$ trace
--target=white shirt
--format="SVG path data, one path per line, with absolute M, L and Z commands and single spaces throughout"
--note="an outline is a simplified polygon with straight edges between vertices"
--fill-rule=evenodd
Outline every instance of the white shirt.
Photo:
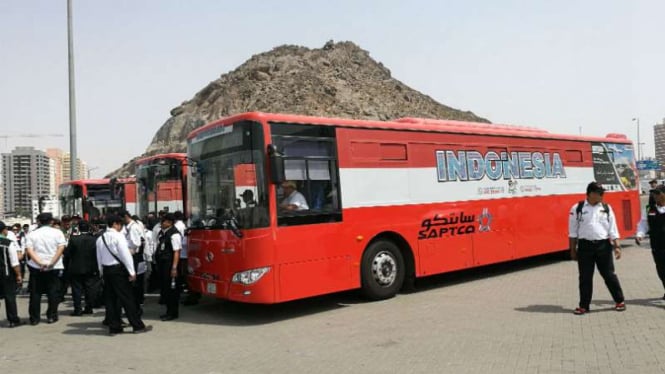
M 578 202 L 571 207 L 569 217 L 569 237 L 590 240 L 619 239 L 619 235 L 615 216 L 611 207 L 608 205 L 609 212 L 605 212 L 603 204 L 599 203 L 594 206 L 590 205 L 585 199 L 580 220 L 578 222 L 577 211 Z
M 308 210 L 309 208 L 306 200 L 302 193 L 294 190 L 289 196 L 283 199 L 282 205 L 295 205 L 297 210 Z
M 8 239 L 12 241 L 12 244 L 10 245 L 10 249 L 14 249 L 14 251 L 18 253 L 23 251 L 23 248 L 18 244 L 18 240 L 16 236 L 13 231 L 8 231 L 7 238 Z
M 174 225 L 180 234 L 182 239 L 180 252 L 180 256 L 178 256 L 182 259 L 187 258 L 187 246 L 185 234 L 186 228 L 186 226 L 184 222 L 180 220 L 179 220 L 174 223 Z
M 103 273 L 103 266 L 109 266 L 118 265 L 119 263 L 110 252 L 111 252 L 122 261 L 122 265 L 126 268 L 130 275 L 135 275 L 133 261 L 131 253 L 128 247 L 126 238 L 119 232 L 111 228 L 109 228 L 104 234 L 97 239 L 96 244 L 96 255 L 100 273 Z
M 123 228 L 123 233 L 127 241 L 128 248 L 129 248 L 132 254 L 137 252 L 141 245 L 141 238 L 143 238 L 143 231 L 140 226 L 136 221 L 132 220 L 130 223 Z
M 157 251 L 157 247 L 159 243 L 159 235 L 162 229 L 161 228 L 161 223 L 157 222 L 159 223 L 156 223 L 152 230 L 153 246 L 153 251 L 152 249 L 153 256 L 156 251 Z
M 155 245 L 152 232 L 146 229 L 144 231 L 145 244 L 144 253 L 144 259 L 147 261 L 151 262 L 154 252 L 154 247 Z
M 644 238 L 645 234 L 649 231 L 648 223 L 648 219 L 646 215 L 642 215 L 642 217 L 638 224 L 637 232 L 636 236 L 641 239 Z M 659 214 L 665 214 L 665 206 L 662 206 L 656 205 L 656 208 Z
M 67 242 L 62 231 L 46 225 L 34 230 L 27 235 L 26 240 L 26 249 L 32 249 L 33 253 L 39 258 L 41 263 L 47 265 L 52 261 L 57 251 L 60 246 L 65 246 Z M 62 258 L 61 255 L 57 262 L 54 264 L 53 269 L 64 269 Z M 33 268 L 38 269 L 41 267 L 31 259 L 29 259 L 28 265 Z

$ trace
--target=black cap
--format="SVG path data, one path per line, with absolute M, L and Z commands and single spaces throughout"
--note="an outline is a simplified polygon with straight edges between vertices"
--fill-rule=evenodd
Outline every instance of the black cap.
M 174 214 L 172 213 L 167 213 L 162 217 L 161 221 L 167 221 L 167 220 L 172 222 L 172 223 L 176 221 L 176 218 Z
M 605 191 L 605 190 L 601 185 L 594 181 L 588 184 L 586 191 L 587 194 L 592 193 L 598 193 L 602 195 Z
M 7 228 L 6 224 L 2 221 L 0 221 L 0 231 L 2 231 L 6 228 Z

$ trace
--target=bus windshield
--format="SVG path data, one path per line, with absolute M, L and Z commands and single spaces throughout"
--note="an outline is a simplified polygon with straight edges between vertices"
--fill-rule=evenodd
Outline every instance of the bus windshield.
M 189 180 L 190 228 L 232 228 L 234 223 L 240 228 L 250 228 L 265 227 L 269 225 L 268 212 L 267 183 L 265 175 L 263 130 L 259 123 L 246 121 L 211 129 L 188 141 L 188 153 L 194 165 L 189 169 L 190 175 Z
M 183 211 L 183 180 L 182 161 L 178 159 L 161 159 L 157 161 L 145 164 L 139 165 L 137 169 L 137 190 L 138 216 L 145 218 L 151 212 L 155 214 L 160 211 Z
M 82 186 L 78 185 L 66 184 L 68 185 L 60 185 L 60 198 L 61 214 L 70 216 L 75 215 L 82 215 L 83 195 L 83 190 Z
M 102 216 L 106 216 L 110 214 L 118 214 L 123 210 L 122 201 L 122 185 L 116 186 L 116 190 L 112 195 L 111 186 L 108 184 L 92 184 L 87 185 L 88 195 L 85 200 L 84 205 L 84 213 L 88 215 L 90 219 L 100 218 Z

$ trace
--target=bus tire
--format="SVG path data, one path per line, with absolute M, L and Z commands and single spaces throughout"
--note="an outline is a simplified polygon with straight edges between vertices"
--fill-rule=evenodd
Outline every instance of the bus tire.
M 364 252 L 362 257 L 361 270 L 362 290 L 366 297 L 372 300 L 380 300 L 390 298 L 396 295 L 401 288 L 403 284 L 405 276 L 405 263 L 401 252 L 397 245 L 391 241 L 387 240 L 377 240 L 369 245 Z

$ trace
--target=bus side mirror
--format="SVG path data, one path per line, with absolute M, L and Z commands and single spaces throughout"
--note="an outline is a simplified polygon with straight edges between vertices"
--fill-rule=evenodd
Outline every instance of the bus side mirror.
M 267 152 L 269 157 L 270 165 L 270 172 L 271 182 L 274 184 L 280 184 L 286 180 L 285 171 L 284 160 L 282 155 L 278 152 L 277 147 L 273 144 L 269 144 L 267 147 Z

